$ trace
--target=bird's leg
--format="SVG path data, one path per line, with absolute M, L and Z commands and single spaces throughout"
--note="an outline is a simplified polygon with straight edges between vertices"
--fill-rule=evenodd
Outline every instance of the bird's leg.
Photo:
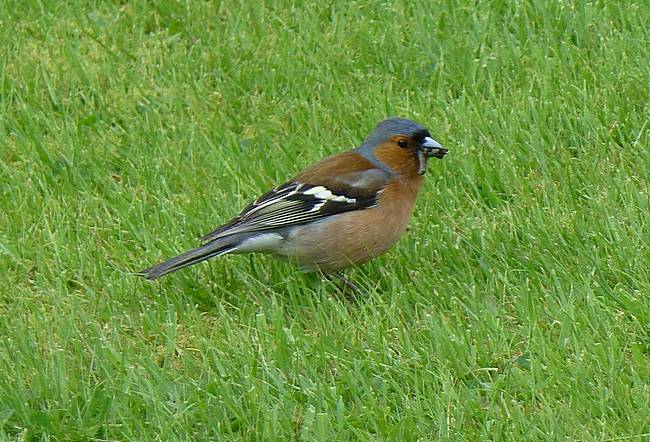
M 346 288 L 350 289 L 355 295 L 358 294 L 360 295 L 364 293 L 359 287 L 347 278 L 340 272 L 334 272 L 332 273 L 324 274 L 325 278 L 329 280 L 334 282 L 334 279 L 340 283 L 339 289 L 344 293 Z

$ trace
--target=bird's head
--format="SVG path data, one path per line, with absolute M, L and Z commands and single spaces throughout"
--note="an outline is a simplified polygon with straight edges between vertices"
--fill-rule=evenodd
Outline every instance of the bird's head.
M 432 138 L 428 130 L 420 124 L 408 119 L 393 117 L 380 122 L 357 150 L 366 157 L 373 156 L 396 172 L 408 174 L 413 173 L 423 175 L 426 170 L 427 158 L 434 157 L 441 159 L 447 154 L 448 150 Z

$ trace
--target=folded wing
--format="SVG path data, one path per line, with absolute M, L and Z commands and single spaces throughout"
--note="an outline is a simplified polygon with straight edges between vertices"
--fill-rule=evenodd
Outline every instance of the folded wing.
M 302 173 L 288 182 L 273 189 L 260 197 L 244 209 L 236 218 L 203 237 L 202 240 L 208 242 L 231 235 L 250 232 L 258 232 L 308 223 L 319 219 L 353 210 L 362 210 L 374 207 L 377 203 L 378 196 L 388 183 L 390 176 L 386 171 L 375 168 L 372 164 L 355 153 L 347 152 L 327 159 Z

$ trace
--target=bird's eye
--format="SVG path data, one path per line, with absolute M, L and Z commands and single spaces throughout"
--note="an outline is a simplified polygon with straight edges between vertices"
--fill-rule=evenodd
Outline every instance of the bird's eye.
M 399 139 L 397 142 L 398 146 L 401 148 L 406 148 L 408 144 L 406 140 L 404 139 Z

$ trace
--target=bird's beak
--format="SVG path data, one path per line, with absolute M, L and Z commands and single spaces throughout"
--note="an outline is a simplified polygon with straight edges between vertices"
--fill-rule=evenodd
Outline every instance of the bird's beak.
M 419 164 L 418 174 L 423 175 L 426 170 L 426 161 L 428 157 L 435 157 L 441 159 L 448 153 L 448 149 L 445 148 L 439 143 L 430 137 L 425 137 L 417 151 L 417 153 Z

